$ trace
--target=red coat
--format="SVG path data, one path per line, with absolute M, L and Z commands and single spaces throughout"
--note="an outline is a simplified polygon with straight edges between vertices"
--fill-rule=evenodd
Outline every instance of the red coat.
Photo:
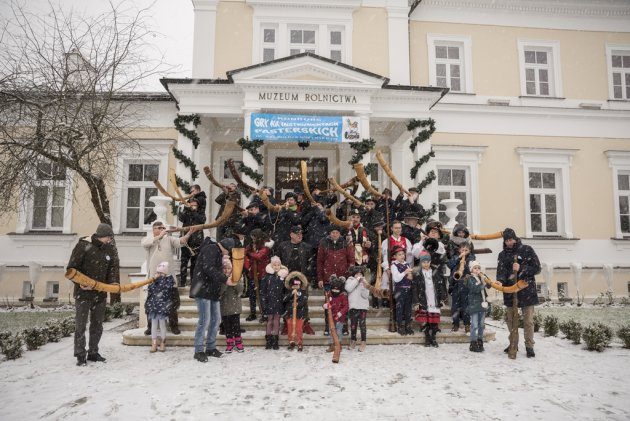
M 252 247 L 248 246 L 246 250 L 245 260 L 244 263 L 244 267 L 248 272 L 250 279 L 253 279 L 253 271 L 254 261 L 256 264 L 256 268 L 259 282 L 265 275 L 265 270 L 266 266 L 270 263 L 271 254 L 271 250 L 267 247 L 263 247 L 255 252 Z
M 337 322 L 345 323 L 346 318 L 349 308 L 348 296 L 344 293 L 340 293 L 340 294 L 336 296 L 330 295 L 331 299 L 330 304 L 332 312 L 333 320 Z M 337 315 L 341 312 L 341 316 Z
M 329 237 L 325 237 L 320 243 L 317 255 L 317 280 L 327 284 L 331 275 L 342 276 L 347 276 L 347 272 L 350 266 L 354 265 L 354 249 L 352 245 L 348 245 L 342 236 L 337 242 L 333 242 Z

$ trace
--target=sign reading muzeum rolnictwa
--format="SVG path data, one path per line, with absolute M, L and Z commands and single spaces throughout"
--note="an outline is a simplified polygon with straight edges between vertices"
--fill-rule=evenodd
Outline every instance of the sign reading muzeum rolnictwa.
M 250 135 L 252 139 L 271 141 L 301 141 L 334 142 L 344 142 L 356 141 L 361 138 L 358 118 L 353 116 L 323 116 L 307 115 L 252 113 L 250 124 Z
M 340 94 L 308 93 L 276 92 L 259 92 L 259 100 L 264 101 L 281 101 L 304 102 L 332 103 L 343 104 L 356 104 L 357 100 L 355 95 Z

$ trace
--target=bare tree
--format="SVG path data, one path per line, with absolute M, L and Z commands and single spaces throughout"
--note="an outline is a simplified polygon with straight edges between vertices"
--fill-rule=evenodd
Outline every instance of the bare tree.
M 106 12 L 90 17 L 80 16 L 49 4 L 49 14 L 32 14 L 16 3 L 11 3 L 11 13 L 0 35 L 0 155 L 0 216 L 15 212 L 17 202 L 31 200 L 43 180 L 62 181 L 74 176 L 87 185 L 92 205 L 100 221 L 111 224 L 110 198 L 107 187 L 113 181 L 120 152 L 138 148 L 132 132 L 141 127 L 146 108 L 133 101 L 134 91 L 150 78 L 164 71 L 163 60 L 148 57 L 151 46 L 148 41 L 155 34 L 148 26 L 148 8 L 132 12 L 123 5 L 110 3 Z M 48 200 L 59 200 L 60 189 L 48 191 Z

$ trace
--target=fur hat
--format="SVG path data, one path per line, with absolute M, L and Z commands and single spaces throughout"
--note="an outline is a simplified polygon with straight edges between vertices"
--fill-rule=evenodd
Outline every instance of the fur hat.
M 423 245 L 424 249 L 430 253 L 436 252 L 437 251 L 439 247 L 439 243 L 437 239 L 431 238 L 427 238 L 423 243 Z
M 109 237 L 113 237 L 114 233 L 112 227 L 108 224 L 104 223 L 100 223 L 97 228 L 95 234 L 97 238 Z
M 471 270 L 474 268 L 472 267 L 478 266 L 481 270 L 481 265 L 478 261 L 474 260 L 469 262 L 469 269 Z
M 296 284 L 300 285 L 300 289 L 306 290 L 308 287 L 308 281 L 305 275 L 298 271 L 291 271 L 285 278 L 284 283 L 286 289 L 290 289 Z
M 167 261 L 163 261 L 157 265 L 156 271 L 157 273 L 168 274 L 169 272 L 169 264 Z

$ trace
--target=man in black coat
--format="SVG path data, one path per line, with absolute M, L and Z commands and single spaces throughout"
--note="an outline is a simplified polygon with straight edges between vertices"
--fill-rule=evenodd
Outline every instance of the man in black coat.
M 517 306 L 523 310 L 525 344 L 528 358 L 535 356 L 534 349 L 534 327 L 533 318 L 535 305 L 539 304 L 535 277 L 542 269 L 538 258 L 532 247 L 523 244 L 512 228 L 506 228 L 503 232 L 503 251 L 499 253 L 497 265 L 497 280 L 505 286 L 510 286 L 515 284 L 517 280 L 522 280 L 528 283 L 527 287 L 517 292 Z M 512 307 L 514 294 L 504 293 L 504 304 L 508 309 Z M 511 326 L 512 312 L 508 310 L 508 326 Z
M 87 365 L 87 360 L 103 363 L 106 359 L 100 355 L 98 347 L 103 329 L 102 325 L 105 313 L 107 293 L 93 290 L 75 283 L 74 288 L 74 293 L 76 313 L 75 320 L 76 326 L 74 338 L 74 355 L 77 359 L 77 366 Z M 118 282 L 116 275 L 119 270 L 117 261 L 114 257 L 115 251 L 112 244 L 114 234 L 110 224 L 100 223 L 94 235 L 90 237 L 81 238 L 74 248 L 66 269 L 73 268 L 94 280 L 109 284 Z M 85 332 L 88 316 L 90 320 L 89 333 L 89 344 L 87 355 L 85 350 L 86 340 Z
M 271 229 L 271 223 L 268 214 L 260 211 L 260 207 L 262 203 L 258 197 L 258 200 L 254 199 L 248 204 L 245 211 L 241 213 L 242 219 L 241 221 L 244 227 L 244 233 L 246 236 L 246 245 L 249 245 L 249 234 L 255 229 L 259 229 L 264 232 L 269 232 Z
M 297 195 L 294 193 L 290 192 L 285 195 L 285 203 L 280 211 L 274 216 L 272 216 L 272 223 L 274 226 L 274 231 L 272 237 L 273 241 L 277 243 L 283 242 L 289 240 L 291 227 L 297 225 L 301 225 L 301 215 L 298 211 L 297 201 L 296 203 Z
M 410 241 L 412 245 L 418 243 L 421 239 L 422 230 L 418 226 L 419 219 L 419 215 L 415 212 L 408 210 L 403 216 L 402 231 L 402 235 Z
M 179 287 L 186 287 L 188 275 L 188 265 L 190 261 L 190 273 L 193 273 L 198 253 L 204 238 L 202 230 L 192 233 L 187 242 L 181 248 L 181 257 Z M 206 223 L 206 216 L 201 210 L 198 202 L 196 198 L 191 198 L 187 207 L 183 206 L 178 215 L 178 219 L 182 222 L 182 226 L 187 227 Z
M 198 205 L 198 211 L 205 215 L 207 199 L 205 192 L 201 191 L 201 187 L 197 184 L 195 184 L 191 186 L 191 193 L 194 196 L 190 199 L 194 199 L 197 201 Z
M 233 239 L 225 238 L 217 243 L 210 237 L 206 237 L 201 247 L 193 275 L 189 297 L 195 299 L 199 313 L 194 342 L 195 350 L 194 358 L 201 362 L 207 362 L 207 356 L 221 357 L 222 353 L 216 349 L 216 338 L 221 320 L 220 305 L 220 299 L 225 289 L 231 273 L 231 265 L 224 265 L 222 256 L 228 256 L 235 244 Z M 206 335 L 204 347 L 204 334 Z
M 274 247 L 274 254 L 278 256 L 281 260 L 282 264 L 288 268 L 289 272 L 298 271 L 308 276 L 311 264 L 312 250 L 309 244 L 302 241 L 303 237 L 302 228 L 298 225 L 294 225 L 290 230 L 290 240 L 277 243 Z
M 215 200 L 215 202 L 220 205 L 219 210 L 215 219 L 218 219 L 223 214 L 227 200 L 234 201 L 238 205 L 240 205 L 240 196 L 235 183 L 231 183 L 224 187 L 222 192 Z M 220 241 L 225 235 L 226 231 L 232 228 L 236 225 L 239 216 L 236 210 L 229 219 L 228 222 L 217 228 L 217 240 Z

